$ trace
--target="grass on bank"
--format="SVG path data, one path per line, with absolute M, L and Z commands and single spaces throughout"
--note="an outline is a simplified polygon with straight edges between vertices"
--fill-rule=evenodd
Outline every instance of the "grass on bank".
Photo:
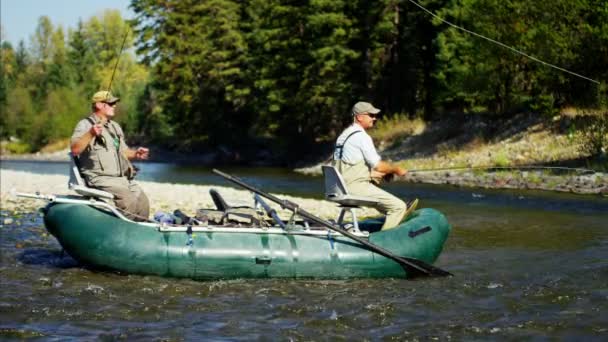
M 602 172 L 608 172 L 608 112 L 573 118 L 569 115 L 560 115 L 546 122 L 542 121 L 527 126 L 517 127 L 501 127 L 494 135 L 467 128 L 455 129 L 449 125 L 439 130 L 419 119 L 410 119 L 403 115 L 379 121 L 376 126 L 370 133 L 385 156 L 408 169 L 464 168 L 477 167 L 508 167 L 530 165 L 549 165 L 558 166 L 567 163 L 569 167 L 589 168 Z M 444 135 L 448 138 L 438 143 L 431 140 L 431 137 Z M 449 136 L 449 129 L 467 137 Z M 509 136 L 501 136 L 511 128 L 517 133 Z M 409 152 L 403 152 L 408 144 L 416 146 Z M 467 141 L 459 145 L 453 141 Z M 433 134 L 428 134 L 427 130 L 433 130 Z

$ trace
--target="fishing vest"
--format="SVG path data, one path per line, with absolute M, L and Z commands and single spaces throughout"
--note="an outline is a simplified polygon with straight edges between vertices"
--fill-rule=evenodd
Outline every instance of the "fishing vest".
M 351 164 L 342 160 L 344 146 L 345 146 L 349 138 L 355 134 L 362 132 L 360 131 L 355 131 L 348 135 L 344 141 L 341 145 L 335 144 L 335 150 L 338 154 L 338 159 L 334 159 L 332 166 L 334 166 L 342 176 L 347 186 L 354 183 L 359 182 L 371 182 L 371 170 L 366 163 L 364 159 L 354 164 Z
M 84 151 L 79 156 L 79 163 L 82 174 L 87 178 L 92 178 L 96 176 L 113 176 L 117 177 L 128 176 L 132 167 L 130 161 L 126 158 L 125 153 L 124 133 L 119 125 L 112 120 L 108 120 L 104 125 L 101 135 L 94 138 Z M 96 123 L 96 117 L 93 114 L 85 119 L 93 125 Z

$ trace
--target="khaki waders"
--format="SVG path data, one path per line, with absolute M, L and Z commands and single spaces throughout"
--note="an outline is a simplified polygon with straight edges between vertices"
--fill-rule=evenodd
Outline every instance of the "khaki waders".
M 333 162 L 333 166 L 337 168 L 344 180 L 349 194 L 368 197 L 376 199 L 379 203 L 375 208 L 387 216 L 381 230 L 384 230 L 396 227 L 403 219 L 406 212 L 406 206 L 405 202 L 393 195 L 383 190 L 371 183 L 371 171 L 363 160 L 353 165 L 340 160 Z
M 131 179 L 132 163 L 124 156 L 128 148 L 124 141 L 124 133 L 118 124 L 113 121 L 106 121 L 101 135 L 93 139 L 90 144 L 81 154 L 78 159 L 80 171 L 89 186 L 111 193 L 115 196 L 114 200 L 116 207 L 125 211 L 125 216 L 135 221 L 147 220 L 149 213 L 149 200 L 141 188 Z M 96 122 L 96 118 L 92 115 L 80 121 L 74 135 L 78 138 L 88 131 Z
M 127 212 L 123 213 L 126 217 L 135 221 L 141 221 L 147 219 L 149 216 L 149 201 L 146 195 L 138 184 L 124 177 L 96 176 L 88 180 L 91 186 L 98 189 L 111 193 L 115 196 L 114 201 L 117 207 Z

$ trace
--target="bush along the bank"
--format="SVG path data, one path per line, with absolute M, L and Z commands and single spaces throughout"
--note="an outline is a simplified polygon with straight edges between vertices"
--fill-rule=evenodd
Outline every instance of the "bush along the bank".
M 608 112 L 594 117 L 588 121 L 585 122 L 581 130 L 583 138 L 581 145 L 581 152 L 592 157 L 606 158 L 608 153 Z

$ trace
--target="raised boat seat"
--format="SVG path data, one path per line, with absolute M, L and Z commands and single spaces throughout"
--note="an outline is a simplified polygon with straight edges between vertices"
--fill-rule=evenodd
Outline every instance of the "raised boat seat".
M 374 207 L 380 202 L 372 198 L 352 195 L 348 193 L 345 183 L 342 177 L 335 167 L 331 166 L 322 166 L 325 184 L 325 198 L 330 201 L 338 203 L 341 207 L 341 211 L 337 222 L 339 226 L 343 226 L 343 222 L 344 216 L 347 211 L 351 213 L 353 228 L 355 232 L 360 232 L 355 210 L 363 206 Z
M 68 188 L 85 197 L 94 198 L 105 200 L 107 199 L 112 200 L 114 197 L 114 195 L 108 192 L 88 187 L 86 183 L 80 173 L 77 159 L 79 158 L 73 156 L 72 153 L 69 153 L 70 161 L 70 176 L 68 184 Z

